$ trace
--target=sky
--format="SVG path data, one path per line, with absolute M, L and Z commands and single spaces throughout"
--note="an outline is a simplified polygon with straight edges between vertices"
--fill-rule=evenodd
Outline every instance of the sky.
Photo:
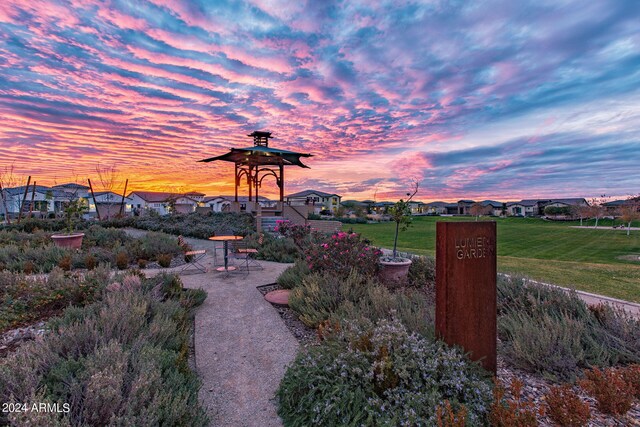
M 100 186 L 96 170 L 117 169 L 116 190 L 129 178 L 129 190 L 200 191 L 210 195 L 233 194 L 233 165 L 224 162 L 196 163 L 200 160 L 253 144 L 247 134 L 257 129 L 274 133 L 270 146 L 313 154 L 307 168 L 287 167 L 285 193 L 311 189 L 337 193 L 348 199 L 394 200 L 405 194 L 415 180 L 420 184 L 418 200 L 496 199 L 503 201 L 523 198 L 621 196 L 640 193 L 640 1 L 634 0 L 347 1 L 289 0 L 1 0 L 0 5 L 0 170 L 13 167 L 14 177 L 30 176 L 42 185 L 91 179 Z M 260 195 L 277 195 L 276 183 L 265 178 Z

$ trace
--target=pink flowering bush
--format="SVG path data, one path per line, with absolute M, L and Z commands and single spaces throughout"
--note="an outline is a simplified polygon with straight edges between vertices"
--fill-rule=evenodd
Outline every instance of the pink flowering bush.
M 337 275 L 344 277 L 348 276 L 352 269 L 365 276 L 372 276 L 377 273 L 378 265 L 378 260 L 381 254 L 381 250 L 369 245 L 368 241 L 362 238 L 359 234 L 355 233 L 338 232 L 321 240 L 318 244 L 312 244 L 305 248 L 305 258 L 311 271 L 315 272 L 328 271 L 333 272 Z
M 276 227 L 274 227 L 274 231 L 285 237 L 292 239 L 298 248 L 303 249 L 310 241 L 316 233 L 312 231 L 310 225 L 301 225 L 295 224 L 288 220 L 278 220 L 276 223 Z

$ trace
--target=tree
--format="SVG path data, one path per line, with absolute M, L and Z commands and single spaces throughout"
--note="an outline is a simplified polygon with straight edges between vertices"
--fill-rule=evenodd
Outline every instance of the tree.
M 583 224 L 583 219 L 589 217 L 591 212 L 591 206 L 587 205 L 583 205 L 582 204 L 578 205 L 575 205 L 571 207 L 572 216 L 577 217 L 580 219 L 580 226 L 584 225 Z
M 411 222 L 411 212 L 409 203 L 418 191 L 419 187 L 419 182 L 415 181 L 413 189 L 413 192 L 406 193 L 408 197 L 406 201 L 401 199 L 388 209 L 392 220 L 396 223 L 393 250 L 393 259 L 397 258 L 397 242 L 400 229 L 403 231 L 407 229 Z
M 2 200 L 2 207 L 5 214 L 5 220 L 7 221 L 7 225 L 11 223 L 7 203 L 7 195 L 6 189 L 17 186 L 18 181 L 19 182 L 23 180 L 14 174 L 14 165 L 9 166 L 5 166 L 4 170 L 0 171 L 0 197 Z
M 631 235 L 630 234 L 631 223 L 636 220 L 640 220 L 640 197 L 629 197 L 629 199 L 619 208 L 618 213 L 619 216 L 622 221 L 627 224 L 627 236 Z
M 99 187 L 101 191 L 116 193 L 116 189 L 122 189 L 123 195 L 126 190 L 126 186 L 115 165 L 109 166 L 101 166 L 99 163 L 96 167 L 96 172 L 98 177 Z M 117 212 L 116 215 L 120 214 L 120 204 L 123 200 L 111 199 L 107 197 L 108 202 L 104 204 L 104 212 L 102 213 L 103 219 L 109 219 L 112 215 L 112 211 Z M 100 218 L 98 211 L 99 208 L 97 202 L 94 200 L 96 207 L 96 212 Z
M 476 221 L 478 221 L 479 217 L 479 216 L 488 214 L 487 213 L 487 206 L 485 206 L 480 203 L 474 203 L 470 208 L 469 213 L 470 211 L 470 214 L 476 217 Z
M 604 215 L 605 209 L 602 205 L 604 201 L 604 194 L 601 198 L 595 198 L 591 199 L 590 204 L 590 208 L 589 212 L 591 217 L 595 218 L 595 223 L 594 228 L 597 228 L 599 219 Z

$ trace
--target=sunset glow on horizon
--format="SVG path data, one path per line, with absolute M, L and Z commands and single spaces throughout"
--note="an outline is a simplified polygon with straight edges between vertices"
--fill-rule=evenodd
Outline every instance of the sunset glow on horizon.
M 257 129 L 274 133 L 270 146 L 314 155 L 304 161 L 311 169 L 286 167 L 286 194 L 308 189 L 339 193 L 345 199 L 393 200 L 405 194 L 414 179 L 420 182 L 419 200 L 493 199 L 502 201 L 529 198 L 640 194 L 640 1 L 558 1 L 408 1 L 168 0 L 5 0 L 0 3 L 0 169 L 13 167 L 15 175 L 46 185 L 97 178 L 96 168 L 116 167 L 121 183 L 128 177 L 128 190 L 197 191 L 211 195 L 233 195 L 233 164 L 196 162 L 253 143 L 246 135 Z M 274 198 L 279 193 L 273 181 L 266 179 L 259 194 Z

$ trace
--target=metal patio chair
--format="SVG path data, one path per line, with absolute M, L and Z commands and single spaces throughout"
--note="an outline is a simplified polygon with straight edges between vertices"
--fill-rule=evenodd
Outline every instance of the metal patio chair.
M 207 273 L 207 268 L 201 263 L 206 255 L 206 250 L 192 250 L 190 246 L 185 242 L 183 236 L 180 235 L 178 238 L 178 245 L 182 248 L 184 256 L 185 262 L 180 271 L 180 272 L 193 271 L 197 270 L 203 273 Z

